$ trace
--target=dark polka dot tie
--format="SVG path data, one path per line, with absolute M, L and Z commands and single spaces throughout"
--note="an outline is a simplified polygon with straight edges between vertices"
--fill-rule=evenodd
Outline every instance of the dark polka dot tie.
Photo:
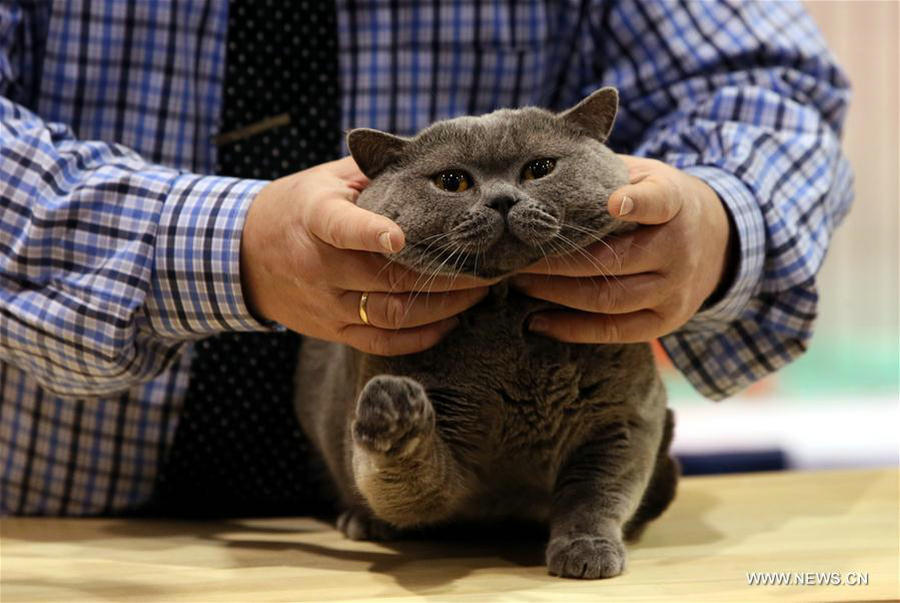
M 311 460 L 310 447 L 292 410 L 293 375 L 301 338 L 293 333 L 226 333 L 197 343 L 188 394 L 172 446 L 161 469 L 153 511 L 168 514 L 211 516 L 297 514 L 319 510 L 325 502 L 319 493 L 322 473 Z M 219 140 L 219 173 L 248 178 L 273 179 L 338 157 L 340 124 L 337 66 L 336 20 L 334 2 L 279 0 L 230 1 L 222 125 Z

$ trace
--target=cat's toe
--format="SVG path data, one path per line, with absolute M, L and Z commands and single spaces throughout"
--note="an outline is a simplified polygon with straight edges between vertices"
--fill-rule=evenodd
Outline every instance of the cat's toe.
M 397 529 L 385 522 L 372 516 L 368 511 L 361 509 L 351 509 L 341 513 L 337 520 L 337 527 L 348 539 L 359 541 L 386 541 L 395 539 L 398 533 Z
M 422 386 L 412 379 L 384 375 L 373 377 L 363 389 L 357 402 L 356 415 L 352 428 L 355 441 L 369 450 L 387 454 L 411 452 L 421 440 L 434 426 L 434 416 L 433 409 Z
M 552 539 L 547 548 L 547 563 L 549 573 L 561 577 L 591 579 L 607 578 L 619 575 L 624 570 L 626 557 L 624 545 L 620 540 L 607 537 L 586 535 L 573 537 L 559 537 Z

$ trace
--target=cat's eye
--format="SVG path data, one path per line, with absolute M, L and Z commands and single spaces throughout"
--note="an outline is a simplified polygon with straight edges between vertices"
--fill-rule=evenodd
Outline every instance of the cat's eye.
M 457 193 L 464 192 L 472 186 L 472 179 L 467 173 L 461 170 L 446 170 L 434 176 L 433 183 L 440 189 L 449 192 Z
M 556 163 L 555 159 L 547 158 L 534 160 L 525 165 L 522 172 L 522 180 L 527 181 L 541 178 L 549 174 L 554 170 Z

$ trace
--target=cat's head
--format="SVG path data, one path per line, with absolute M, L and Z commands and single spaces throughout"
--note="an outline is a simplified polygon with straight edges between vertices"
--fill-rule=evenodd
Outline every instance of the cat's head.
M 628 182 L 628 170 L 622 161 L 603 144 L 609 135 L 617 112 L 618 97 L 614 88 L 600 89 L 569 110 L 556 114 L 535 107 L 498 111 L 478 117 L 462 117 L 435 123 L 409 140 L 371 129 L 355 129 L 348 134 L 348 146 L 356 162 L 372 182 L 357 200 L 360 206 L 393 219 L 406 234 L 406 248 L 390 257 L 401 263 L 426 274 L 463 272 L 488 277 L 511 273 L 547 255 L 566 254 L 591 243 L 624 226 L 606 211 L 609 193 Z

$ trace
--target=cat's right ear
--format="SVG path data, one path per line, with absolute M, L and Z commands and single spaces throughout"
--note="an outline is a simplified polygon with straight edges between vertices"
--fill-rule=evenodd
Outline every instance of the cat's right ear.
M 347 139 L 347 144 L 351 154 L 363 173 L 372 180 L 398 159 L 409 140 L 377 130 L 366 128 L 358 128 L 349 132 Z
M 612 87 L 605 87 L 596 91 L 571 108 L 559 114 L 559 118 L 574 125 L 602 143 L 606 142 L 611 132 L 618 108 L 618 91 Z

